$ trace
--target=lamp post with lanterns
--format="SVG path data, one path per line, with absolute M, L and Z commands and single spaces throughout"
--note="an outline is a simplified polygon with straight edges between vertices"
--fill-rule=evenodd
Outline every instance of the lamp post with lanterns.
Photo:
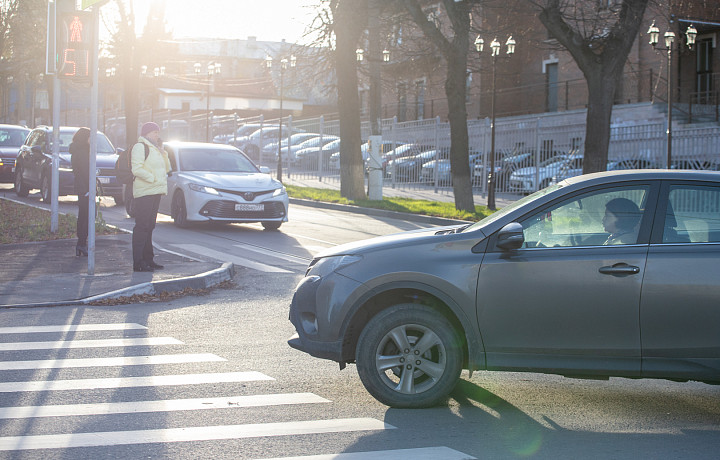
M 675 33 L 669 29 L 664 33 L 664 48 L 657 47 L 659 40 L 660 31 L 654 20 L 647 32 L 650 37 L 649 43 L 655 50 L 667 51 L 667 131 L 666 129 L 667 141 L 666 151 L 667 155 L 666 162 L 667 169 L 671 168 L 672 160 L 672 116 L 673 106 L 672 83 L 672 56 L 673 46 L 675 42 Z M 687 29 L 685 33 L 686 37 L 686 45 L 692 50 L 697 35 L 697 31 L 692 24 Z M 672 18 L 670 23 L 672 26 Z
M 280 89 L 279 94 L 280 98 L 279 117 L 278 143 L 277 162 L 277 180 L 282 182 L 282 158 L 281 154 L 282 148 L 282 133 L 283 103 L 284 81 L 284 72 L 288 67 L 295 68 L 297 64 L 297 58 L 292 54 L 289 59 L 283 57 L 280 61 Z M 270 56 L 266 56 L 266 67 L 271 70 L 273 66 L 273 58 Z M 289 142 L 288 144 L 288 151 L 289 149 Z M 290 134 L 288 131 L 288 137 Z
M 495 197 L 495 144 L 496 94 L 496 62 L 497 58 L 500 54 L 501 44 L 495 37 L 490 45 L 492 62 L 492 87 L 491 110 L 491 142 L 490 161 L 488 179 L 488 208 L 492 210 L 496 210 Z M 506 49 L 506 55 L 509 57 L 514 54 L 516 42 L 511 35 L 505 42 Z M 474 44 L 479 55 L 483 52 L 484 46 L 484 41 L 479 34 L 475 39 Z

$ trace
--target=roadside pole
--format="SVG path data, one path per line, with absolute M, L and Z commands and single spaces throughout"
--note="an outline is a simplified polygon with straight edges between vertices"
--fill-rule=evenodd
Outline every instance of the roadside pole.
M 96 172 L 97 137 L 98 117 L 98 66 L 99 44 L 99 5 L 95 5 L 92 9 L 93 10 L 92 51 L 92 62 L 95 64 L 91 66 L 92 78 L 91 88 L 90 121 L 90 142 L 89 169 L 88 224 L 88 267 L 87 271 L 88 275 L 94 275 L 95 267 L 95 249 L 96 193 L 96 185 L 97 181 Z

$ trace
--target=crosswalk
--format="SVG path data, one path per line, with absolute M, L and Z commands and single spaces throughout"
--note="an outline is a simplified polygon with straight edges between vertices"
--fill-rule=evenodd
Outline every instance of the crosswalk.
M 145 389 L 156 390 L 181 387 L 186 391 L 221 384 L 240 384 L 244 387 L 260 382 L 273 383 L 273 377 L 254 371 L 165 374 L 166 365 L 196 363 L 211 366 L 226 362 L 225 358 L 209 353 L 161 353 L 136 356 L 120 356 L 44 359 L 6 359 L 20 354 L 25 358 L 34 353 L 52 353 L 63 357 L 68 350 L 91 352 L 105 348 L 101 354 L 117 354 L 119 350 L 127 352 L 128 347 L 177 347 L 184 345 L 182 341 L 168 337 L 96 338 L 97 334 L 136 331 L 148 332 L 147 327 L 134 323 L 94 324 L 0 327 L 0 401 L 50 401 L 54 403 L 0 407 L 0 458 L 6 452 L 39 451 L 48 449 L 90 448 L 144 444 L 162 444 L 201 441 L 288 437 L 337 433 L 373 433 L 394 432 L 397 428 L 383 421 L 365 417 L 308 419 L 226 425 L 154 427 L 147 429 L 121 429 L 109 431 L 101 426 L 95 431 L 46 432 L 29 434 L 6 429 L 11 421 L 18 421 L 15 427 L 32 427 L 36 420 L 50 420 L 52 427 L 70 427 L 74 425 L 59 422 L 70 417 L 87 417 L 90 421 L 102 416 L 145 417 L 152 413 L 163 414 L 184 411 L 196 411 L 200 413 L 291 405 L 295 406 L 328 405 L 331 401 L 312 393 L 231 394 L 219 396 L 170 399 L 116 400 L 91 403 L 76 403 L 84 392 L 92 390 Z M 274 458 L 274 460 L 300 459 L 311 460 L 371 460 L 383 455 L 395 459 L 440 459 L 457 460 L 475 458 L 444 446 L 435 447 L 318 455 L 308 451 L 307 456 Z M 133 366 L 151 366 L 151 375 L 133 375 L 105 378 L 92 377 L 103 369 L 117 368 L 120 374 L 129 374 Z M 12 382 L 6 377 L 11 372 L 41 376 L 46 369 L 48 378 Z M 66 369 L 74 374 L 90 373 L 89 378 L 66 379 L 54 376 Z M 33 340 L 37 335 L 50 333 L 64 337 L 57 340 Z M 93 332 L 93 339 L 83 339 L 84 332 Z

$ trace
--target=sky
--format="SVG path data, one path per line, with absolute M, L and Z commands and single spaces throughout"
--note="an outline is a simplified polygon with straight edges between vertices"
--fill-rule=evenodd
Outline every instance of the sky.
M 175 38 L 231 38 L 244 39 L 252 35 L 261 41 L 280 41 L 284 39 L 289 42 L 299 42 L 306 27 L 317 13 L 315 8 L 321 0 L 166 0 L 166 18 Z M 136 18 L 145 17 L 148 5 L 151 0 L 134 0 Z

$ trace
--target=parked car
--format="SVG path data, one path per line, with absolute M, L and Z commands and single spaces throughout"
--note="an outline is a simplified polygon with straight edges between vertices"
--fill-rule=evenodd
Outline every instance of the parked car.
M 234 147 L 222 144 L 187 142 L 169 142 L 164 144 L 172 167 L 172 173 L 168 178 L 168 194 L 163 196 L 160 203 L 160 212 L 171 216 L 177 226 L 183 228 L 188 226 L 190 222 L 234 222 L 247 223 L 260 222 L 266 230 L 277 230 L 288 218 L 289 199 L 284 185 L 270 176 L 268 168 L 259 168 L 243 153 Z
M 407 408 L 431 406 L 443 402 L 458 380 L 461 369 L 534 372 L 600 379 L 612 377 L 655 378 L 720 384 L 720 280 L 717 276 L 720 253 L 720 173 L 705 171 L 633 170 L 590 174 L 567 179 L 513 203 L 477 223 L 411 231 L 333 247 L 316 255 L 295 291 L 288 316 L 296 330 L 288 345 L 311 355 L 345 364 L 356 363 L 361 382 L 374 397 L 388 406 Z M 623 204 L 627 214 L 608 214 L 611 202 Z M 626 232 L 627 240 L 605 245 L 619 229 Z
M 238 138 L 229 144 L 236 146 L 255 162 L 260 162 L 261 158 L 260 154 L 265 146 L 270 143 L 278 141 L 281 128 L 276 125 L 272 126 L 266 125 L 264 127 L 255 131 L 246 137 Z M 287 137 L 289 132 L 287 127 L 283 125 L 282 130 L 282 138 Z
M 32 189 L 40 189 L 40 194 L 43 201 L 49 202 L 51 198 L 52 182 L 52 162 L 53 138 L 52 127 L 40 126 L 30 132 L 20 149 L 17 160 L 15 179 L 15 190 L 17 195 L 22 197 L 27 196 Z M 123 204 L 123 185 L 116 180 L 114 167 L 118 157 L 116 150 L 104 134 L 98 131 L 97 141 L 96 170 L 97 189 L 99 194 L 106 196 L 112 196 L 117 204 Z M 74 176 L 72 169 L 69 147 L 73 136 L 80 127 L 59 127 L 59 196 L 75 194 L 74 187 Z
M 339 169 L 339 161 L 340 139 L 337 138 L 318 147 L 313 147 L 299 150 L 296 154 L 296 161 L 302 165 L 305 169 L 316 170 L 318 169 L 318 157 L 323 158 L 323 170 L 335 169 Z M 338 163 L 336 167 L 334 162 L 331 161 L 334 154 L 337 154 Z
M 447 159 L 449 156 L 449 148 L 437 149 L 428 150 L 412 156 L 398 158 L 389 162 L 387 172 L 388 177 L 393 178 L 398 182 L 416 182 L 420 180 L 421 171 L 423 164 L 435 159 Z
M 293 162 L 295 159 L 295 154 L 298 145 L 307 140 L 320 136 L 319 134 L 303 132 L 304 133 L 297 133 L 293 134 L 288 138 L 284 138 L 281 143 L 280 149 L 283 157 L 283 164 L 288 161 Z M 263 157 L 267 158 L 274 156 L 277 160 L 278 142 L 275 141 L 265 145 L 263 149 Z
M 329 135 L 323 135 L 323 136 L 310 139 L 300 144 L 295 152 L 295 164 L 304 169 L 313 170 L 318 170 L 318 161 L 317 161 L 319 150 L 326 145 L 339 139 L 339 136 Z M 329 154 L 327 159 L 329 162 Z
M 369 162 L 370 146 L 369 142 L 364 142 L 361 146 L 361 154 L 362 156 L 366 174 L 369 166 Z M 396 142 L 383 140 L 380 145 L 380 152 L 382 156 L 401 144 Z M 340 154 L 338 150 L 330 156 L 329 165 L 329 169 L 340 169 Z
M 583 160 L 582 156 L 569 157 L 563 154 L 555 156 L 541 162 L 537 167 L 531 166 L 518 169 L 511 173 L 509 181 L 508 191 L 513 192 L 527 194 L 531 193 L 539 189 L 547 187 L 557 175 L 563 178 L 571 177 L 582 174 L 582 164 Z
M 22 126 L 4 124 L 0 124 L 0 183 L 14 183 L 16 159 L 20 149 L 24 142 L 30 130 Z
M 495 171 L 495 182 L 497 190 L 507 190 L 511 174 L 517 170 L 526 167 L 533 166 L 537 160 L 535 151 L 531 150 L 519 151 L 514 150 L 509 152 L 496 152 Z M 480 184 L 488 179 L 483 161 L 475 163 L 474 169 L 475 183 Z M 561 153 L 549 150 L 541 150 L 539 161 L 542 162 L 560 154 Z M 489 157 L 486 162 L 489 169 Z
M 213 141 L 214 143 L 218 143 L 233 144 L 237 139 L 242 138 L 248 136 L 259 129 L 263 127 L 274 126 L 269 124 L 253 123 L 246 123 L 237 128 L 237 129 L 234 133 L 230 133 L 222 134 L 214 136 Z
M 422 165 L 421 172 L 420 181 L 428 183 L 436 184 L 441 187 L 448 187 L 453 185 L 451 170 L 450 158 L 447 159 L 433 160 Z M 483 155 L 472 151 L 468 156 L 469 165 L 471 170 L 478 159 Z M 437 167 L 437 182 L 435 171 Z

